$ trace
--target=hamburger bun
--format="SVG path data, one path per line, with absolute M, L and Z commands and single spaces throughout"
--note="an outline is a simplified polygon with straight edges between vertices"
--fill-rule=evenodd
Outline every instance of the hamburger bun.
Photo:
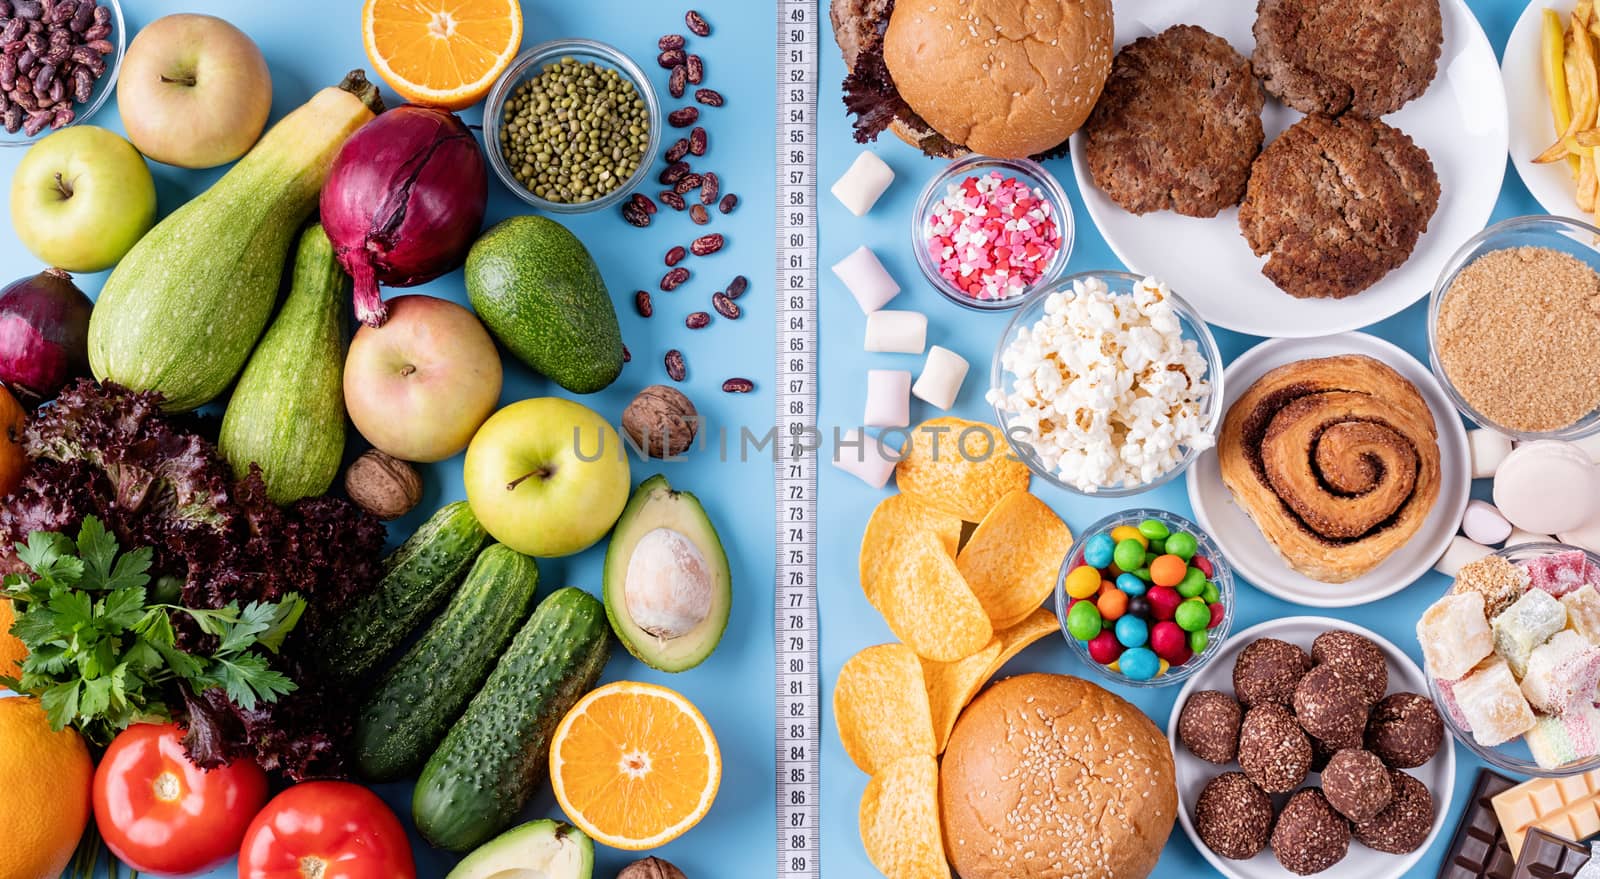
M 940 801 L 948 857 L 962 879 L 1038 879 L 1071 875 L 1085 879 L 1141 879 L 1151 872 L 1171 831 L 1177 808 L 1173 758 L 1165 736 L 1135 706 L 1102 688 L 1076 677 L 1029 673 L 994 684 L 964 711 L 950 738 L 941 768 Z
M 1111 67 L 1114 38 L 1112 0 L 919 0 L 896 4 L 883 35 L 883 57 L 901 99 L 938 134 L 977 153 L 1000 158 L 1021 158 L 1046 152 L 1062 144 L 1081 126 L 1096 103 Z M 908 140 L 921 135 L 911 125 L 890 126 Z

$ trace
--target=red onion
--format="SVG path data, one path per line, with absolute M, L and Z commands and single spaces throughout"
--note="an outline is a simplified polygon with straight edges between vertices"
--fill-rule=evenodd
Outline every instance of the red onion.
M 32 277 L 13 282 L 0 291 L 0 378 L 22 402 L 32 405 L 54 398 L 71 378 L 90 375 L 87 348 L 87 335 L 92 303 L 73 283 L 70 274 L 52 267 Z
M 353 276 L 356 316 L 368 326 L 379 327 L 387 320 L 387 309 L 378 290 L 379 283 L 404 288 L 427 282 L 460 266 L 481 227 L 487 203 L 487 172 L 476 140 L 459 118 L 445 111 L 405 104 L 378 116 L 347 140 L 337 156 L 321 195 L 321 221 L 342 265 Z

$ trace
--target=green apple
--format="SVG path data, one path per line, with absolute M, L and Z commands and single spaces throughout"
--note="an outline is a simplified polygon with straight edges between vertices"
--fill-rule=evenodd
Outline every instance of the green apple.
M 630 466 L 618 432 L 596 412 L 576 402 L 548 396 L 520 401 L 495 412 L 479 429 L 467 449 L 463 470 L 467 500 L 483 527 L 496 540 L 524 554 L 537 557 L 557 557 L 579 552 L 602 538 L 619 518 L 630 493 Z
M 126 140 L 107 129 L 79 124 L 59 130 L 34 144 L 19 163 L 12 180 L 10 207 L 12 224 L 25 247 L 46 264 L 74 273 L 96 272 L 113 267 L 154 224 L 156 209 L 156 194 L 153 179 L 142 155 Z

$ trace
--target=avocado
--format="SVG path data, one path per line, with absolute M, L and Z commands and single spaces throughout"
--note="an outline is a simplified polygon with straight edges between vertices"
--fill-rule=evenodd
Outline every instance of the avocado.
M 633 493 L 615 526 L 606 555 L 603 579 L 605 608 L 613 630 L 630 653 L 654 669 L 678 673 L 698 665 L 710 655 L 720 641 L 728 621 L 731 604 L 731 579 L 727 559 L 716 531 L 694 494 L 673 490 L 662 474 L 645 480 Z
M 548 818 L 526 823 L 510 829 L 480 846 L 464 859 L 448 874 L 447 879 L 590 879 L 593 867 L 593 843 L 587 836 L 571 825 Z
M 623 345 L 616 312 L 599 270 L 581 241 L 561 224 L 539 216 L 517 216 L 493 226 L 472 245 L 465 264 L 465 284 L 471 304 L 494 338 L 526 364 L 573 393 L 593 393 L 610 385 L 622 371 Z

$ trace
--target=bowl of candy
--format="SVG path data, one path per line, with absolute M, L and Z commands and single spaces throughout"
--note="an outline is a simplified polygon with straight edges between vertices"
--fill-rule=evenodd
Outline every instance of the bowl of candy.
M 1461 568 L 1451 589 L 1424 612 L 1416 627 L 1430 692 L 1446 727 L 1457 740 L 1492 765 L 1520 774 L 1550 777 L 1565 776 L 1600 768 L 1600 710 L 1595 707 L 1596 686 L 1600 684 L 1600 554 L 1556 543 L 1527 543 L 1507 547 Z
M 1062 564 L 1055 593 L 1055 608 L 1065 639 L 1082 660 L 1108 681 L 1134 687 L 1166 686 L 1186 680 L 1214 657 L 1232 626 L 1235 600 L 1233 574 L 1213 540 L 1187 518 L 1159 509 L 1131 509 L 1105 517 L 1089 527 Z

